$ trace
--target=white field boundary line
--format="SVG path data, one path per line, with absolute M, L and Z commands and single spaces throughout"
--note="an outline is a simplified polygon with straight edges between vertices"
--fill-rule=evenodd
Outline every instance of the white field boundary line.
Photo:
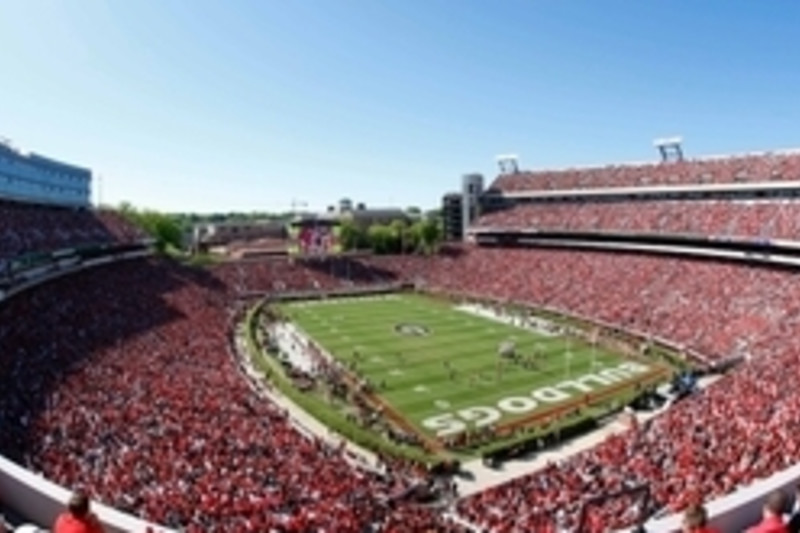
M 291 302 L 284 304 L 290 307 L 302 308 L 329 305 L 346 305 L 351 302 L 356 303 L 371 301 L 384 301 L 401 300 L 400 295 L 394 294 L 385 294 L 381 295 L 359 296 L 347 296 L 327 298 L 303 300 Z
M 545 337 L 558 337 L 563 336 L 562 332 L 562 327 L 544 319 L 537 317 L 530 317 L 523 321 L 517 317 L 506 315 L 502 315 L 487 307 L 473 304 L 456 305 L 452 309 L 475 316 L 530 332 L 531 331 Z

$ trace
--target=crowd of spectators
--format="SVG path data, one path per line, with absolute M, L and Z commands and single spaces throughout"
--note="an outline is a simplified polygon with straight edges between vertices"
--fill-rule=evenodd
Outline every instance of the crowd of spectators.
M 536 203 L 520 204 L 508 209 L 490 213 L 480 218 L 475 226 L 484 228 L 549 231 L 666 234 L 752 239 L 777 239 L 800 240 L 800 202 L 791 200 L 727 201 L 662 200 L 661 201 L 597 202 L 578 201 L 553 203 Z
M 420 267 L 419 272 L 428 286 L 449 292 L 472 293 L 483 297 L 511 301 L 524 301 L 534 305 L 551 307 L 596 320 L 621 326 L 648 336 L 668 339 L 687 350 L 694 350 L 714 360 L 752 353 L 757 340 L 771 334 L 776 334 L 785 323 L 778 319 L 792 316 L 800 290 L 794 273 L 738 264 L 608 252 L 583 252 L 570 250 L 489 248 L 468 250 L 463 255 L 436 259 L 437 268 Z
M 787 152 L 779 153 L 713 158 L 664 163 L 617 165 L 601 167 L 521 172 L 499 176 L 492 185 L 493 189 L 506 192 L 599 188 L 740 183 L 800 180 L 800 153 Z
M 104 244 L 115 242 L 133 242 L 143 238 L 143 234 L 113 211 L 77 210 L 73 208 L 37 205 L 0 200 L 0 262 L 32 252 L 43 252 L 78 246 Z
M 459 531 L 458 527 L 431 510 L 397 500 L 420 480 L 408 471 L 373 472 L 354 468 L 336 448 L 296 432 L 281 409 L 253 394 L 230 355 L 230 297 L 237 292 L 333 289 L 401 280 L 418 281 L 433 289 L 554 308 L 670 340 L 716 361 L 738 355 L 745 361 L 718 383 L 685 399 L 651 422 L 635 426 L 576 456 L 460 501 L 457 512 L 495 533 L 561 527 L 573 530 L 585 501 L 642 484 L 649 486 L 657 509 L 673 512 L 727 493 L 800 461 L 800 395 L 792 369 L 800 364 L 800 275 L 792 271 L 729 263 L 606 252 L 465 248 L 431 258 L 412 256 L 257 261 L 226 264 L 207 272 L 157 260 L 137 260 L 88 270 L 25 292 L 0 304 L 0 453 L 63 485 L 84 488 L 92 498 L 152 521 L 192 531 L 380 531 Z M 63 246 L 70 238 L 50 235 L 39 220 L 17 227 L 0 216 L 0 250 L 13 255 L 11 242 L 37 247 Z M 640 510 L 625 496 L 594 506 L 588 519 L 593 532 L 632 524 Z M 123 222 L 113 238 L 131 238 Z
M 418 480 L 406 472 L 379 473 L 354 469 L 336 448 L 297 433 L 282 410 L 252 393 L 229 353 L 230 327 L 225 284 L 207 272 L 160 261 L 136 260 L 81 272 L 21 294 L 0 306 L 0 428 L 0 453 L 62 485 L 84 488 L 93 499 L 158 523 L 192 532 L 338 531 L 460 531 L 434 512 L 396 500 Z
M 316 258 L 299 258 L 289 259 L 282 257 L 253 261 L 237 261 L 221 264 L 215 270 L 216 275 L 234 292 L 238 294 L 272 292 L 286 292 L 316 290 L 341 290 L 365 285 L 388 284 L 403 278 L 393 270 L 387 270 L 360 260 L 347 257 L 328 256 Z

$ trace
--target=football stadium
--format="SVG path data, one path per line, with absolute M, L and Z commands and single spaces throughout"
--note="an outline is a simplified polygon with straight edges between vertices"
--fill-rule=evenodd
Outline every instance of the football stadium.
M 235 2 L 217 13 L 199 2 L 185 20 L 160 7 L 146 18 L 109 22 L 144 3 L 111 3 L 98 20 L 87 2 L 77 23 L 60 7 L 35 19 L 37 56 L 0 50 L 24 59 L 25 70 L 10 65 L 0 106 L 4 135 L 52 129 L 40 155 L 0 138 L 0 533 L 798 533 L 800 525 L 800 150 L 777 147 L 796 131 L 794 93 L 771 107 L 749 93 L 756 81 L 790 76 L 785 63 L 751 62 L 740 85 L 729 81 L 722 62 L 711 62 L 673 78 L 658 78 L 677 67 L 665 52 L 663 69 L 645 70 L 635 48 L 682 26 L 673 19 L 641 17 L 614 35 L 614 54 L 647 72 L 619 81 L 612 61 L 592 59 L 606 11 L 582 21 L 581 70 L 598 63 L 595 87 L 620 117 L 610 125 L 559 63 L 534 63 L 541 24 L 501 6 L 503 32 L 493 11 L 474 18 L 429 4 L 448 24 L 398 14 L 380 3 L 359 7 L 359 24 L 342 22 L 353 6 L 333 12 L 289 5 L 260 19 Z M 688 112 L 665 97 L 659 130 L 687 120 L 687 136 L 656 138 L 630 121 L 643 104 L 622 89 L 656 77 L 684 96 Z M 513 140 L 528 154 L 489 156 L 482 171 L 457 154 Z M 31 31 L 7 12 L 0 5 L 0 32 L 13 44 Z M 342 199 L 319 209 L 306 206 L 296 192 L 317 187 Z M 796 41 L 796 25 L 782 26 L 778 15 L 750 46 L 764 46 L 783 32 Z M 456 91 L 444 65 L 494 82 Z M 31 86 L 86 99 L 75 116 Z M 256 205 L 292 207 L 249 213 L 225 204 L 236 190 Z M 34 85 L 31 78 L 45 59 L 70 72 Z M 479 44 L 444 53 L 467 35 L 430 36 L 462 24 Z M 459 94 L 491 91 L 497 100 L 457 107 Z M 552 94 L 533 97 L 534 88 L 555 86 L 564 98 L 548 115 Z M 212 20 L 202 38 L 183 40 L 185 27 Z M 541 41 L 557 51 L 573 20 Z M 134 33 L 138 54 L 119 55 L 126 30 Z M 516 106 L 539 105 L 537 113 L 509 116 L 506 98 Z M 84 62 L 101 61 L 103 76 L 84 78 Z M 416 93 L 392 76 L 415 69 Z M 779 117 L 740 128 L 737 115 Z M 704 62 L 723 40 L 709 37 L 699 53 Z M 712 123 L 723 139 L 702 139 L 700 123 Z M 715 108 L 737 90 L 736 114 Z M 380 165 L 379 140 L 392 146 L 393 160 Z M 142 201 L 181 209 L 134 208 L 124 196 Z M 373 54 L 384 59 L 366 69 L 351 58 Z M 405 56 L 383 57 L 393 34 Z M 706 155 L 693 144 L 729 147 L 723 155 Z M 638 150 L 647 159 L 631 163 L 616 155 Z M 435 209 L 402 206 L 424 195 Z M 430 99 L 441 114 L 426 116 L 421 101 Z M 308 142 L 332 147 L 325 153 L 297 147 Z M 712 71 L 687 92 L 682 81 Z M 365 127 L 355 137 L 340 127 L 353 122 Z M 283 156 L 264 179 L 259 167 Z M 375 208 L 385 188 L 393 206 Z M 305 95 L 281 119 L 291 95 Z M 347 65 L 363 76 L 345 84 Z M 417 121 L 402 135 L 400 124 L 413 114 Z M 600 164 L 582 164 L 597 153 L 608 155 Z M 93 154 L 111 170 L 99 172 Z M 709 21 L 732 15 L 714 10 Z M 518 128 L 542 132 L 514 136 Z

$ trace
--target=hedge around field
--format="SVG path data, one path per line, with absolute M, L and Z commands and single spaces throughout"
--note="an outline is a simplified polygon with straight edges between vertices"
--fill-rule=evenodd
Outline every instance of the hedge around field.
M 556 434 L 571 434 L 574 428 L 582 426 L 589 420 L 595 420 L 608 416 L 621 409 L 612 407 L 611 402 L 604 402 L 584 411 L 580 417 L 561 421 L 546 429 L 533 427 L 521 433 L 498 438 L 491 442 L 462 447 L 440 455 L 431 454 L 420 448 L 401 445 L 390 441 L 375 433 L 359 426 L 346 419 L 342 412 L 312 393 L 304 393 L 297 389 L 285 373 L 281 364 L 273 357 L 265 353 L 263 339 L 259 338 L 256 320 L 267 303 L 262 302 L 249 309 L 246 318 L 246 339 L 251 360 L 282 393 L 321 423 L 348 440 L 379 454 L 430 464 L 448 459 L 480 456 L 485 457 L 506 452 L 515 447 Z M 528 309 L 542 318 L 564 326 L 585 330 L 589 324 L 572 317 L 564 316 L 548 310 Z M 649 358 L 663 361 L 671 366 L 681 368 L 677 363 L 684 362 L 667 348 L 653 344 Z M 625 404 L 636 394 L 629 390 L 622 398 Z

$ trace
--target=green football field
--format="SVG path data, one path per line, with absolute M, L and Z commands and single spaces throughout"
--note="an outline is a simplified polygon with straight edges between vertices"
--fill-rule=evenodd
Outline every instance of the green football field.
M 534 415 L 594 394 L 613 397 L 614 391 L 637 377 L 645 377 L 661 369 L 654 363 L 633 362 L 600 347 L 594 348 L 580 340 L 525 329 L 466 312 L 447 302 L 416 294 L 399 294 L 361 298 L 349 298 L 287 303 L 281 307 L 289 319 L 334 357 L 345 362 L 355 361 L 360 374 L 379 386 L 377 392 L 399 414 L 425 435 L 443 437 L 481 426 L 496 425 Z M 510 340 L 529 364 L 501 361 L 498 351 L 499 344 Z

